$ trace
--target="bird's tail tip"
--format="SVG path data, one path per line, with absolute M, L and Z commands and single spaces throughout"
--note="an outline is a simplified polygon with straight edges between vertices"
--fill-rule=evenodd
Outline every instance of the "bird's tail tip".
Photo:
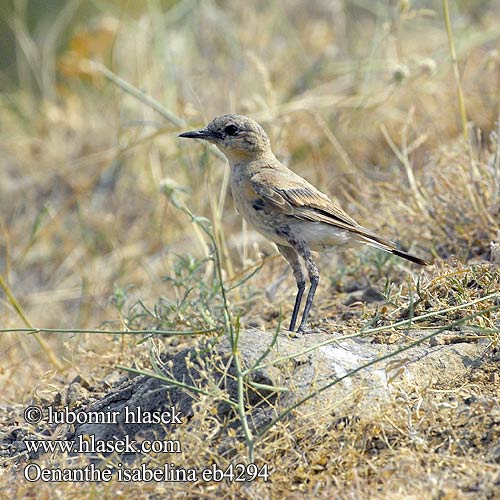
M 428 261 L 419 257 L 413 255 L 406 252 L 395 249 L 394 248 L 391 252 L 395 255 L 420 265 L 425 266 L 432 264 Z

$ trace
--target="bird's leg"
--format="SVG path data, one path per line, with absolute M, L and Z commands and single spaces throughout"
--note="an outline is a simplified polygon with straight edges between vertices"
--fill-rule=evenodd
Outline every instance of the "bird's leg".
M 291 247 L 281 245 L 277 245 L 280 253 L 290 265 L 293 271 L 297 286 L 297 293 L 296 297 L 289 329 L 289 331 L 294 331 L 295 326 L 303 295 L 305 288 L 305 276 L 300 259 L 299 254 Z
M 297 331 L 299 333 L 304 333 L 305 329 L 317 286 L 319 282 L 319 271 L 313 260 L 312 261 L 311 253 L 308 247 L 304 245 L 298 245 L 297 250 L 304 260 L 305 262 L 310 282 L 310 288 L 308 293 L 301 323 Z
M 290 321 L 289 331 L 294 332 L 295 326 L 297 320 L 298 314 L 302 300 L 302 298 L 305 288 L 305 281 L 300 281 L 302 282 L 297 282 L 297 287 L 298 289 L 296 297 L 292 314 L 291 323 Z

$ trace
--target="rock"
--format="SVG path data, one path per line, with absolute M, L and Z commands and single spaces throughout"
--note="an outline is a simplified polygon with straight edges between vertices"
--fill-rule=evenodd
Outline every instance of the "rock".
M 500 231 L 497 231 L 497 235 L 495 240 L 491 242 L 490 243 L 490 248 L 491 254 L 490 259 L 493 264 L 500 265 Z
M 349 306 L 357 302 L 371 303 L 375 302 L 386 301 L 385 297 L 378 291 L 370 286 L 363 290 L 357 290 L 350 293 L 344 302 L 344 305 Z

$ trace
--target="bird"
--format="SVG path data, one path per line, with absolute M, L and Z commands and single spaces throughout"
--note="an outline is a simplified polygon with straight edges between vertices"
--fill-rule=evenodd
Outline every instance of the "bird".
M 306 286 L 306 275 L 303 264 L 310 284 L 301 321 L 296 333 L 300 335 L 307 332 L 307 323 L 320 277 L 319 269 L 313 259 L 311 252 L 352 246 L 357 243 L 367 244 L 423 266 L 430 264 L 426 260 L 401 250 L 392 242 L 363 227 L 347 214 L 336 199 L 328 196 L 281 163 L 274 155 L 269 137 L 262 126 L 250 117 L 236 114 L 228 114 L 214 118 L 204 129 L 180 133 L 179 138 L 201 139 L 213 144 L 226 156 L 230 165 L 230 185 L 235 206 L 246 221 L 265 237 L 275 243 L 280 253 L 290 266 L 296 281 L 297 291 L 289 328 L 289 332 L 294 332 Z

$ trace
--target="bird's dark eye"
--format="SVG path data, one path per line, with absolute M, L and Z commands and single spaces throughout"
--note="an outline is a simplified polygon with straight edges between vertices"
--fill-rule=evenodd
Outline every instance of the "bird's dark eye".
M 235 125 L 229 125 L 225 127 L 224 131 L 227 135 L 231 136 L 235 135 L 238 129 Z

